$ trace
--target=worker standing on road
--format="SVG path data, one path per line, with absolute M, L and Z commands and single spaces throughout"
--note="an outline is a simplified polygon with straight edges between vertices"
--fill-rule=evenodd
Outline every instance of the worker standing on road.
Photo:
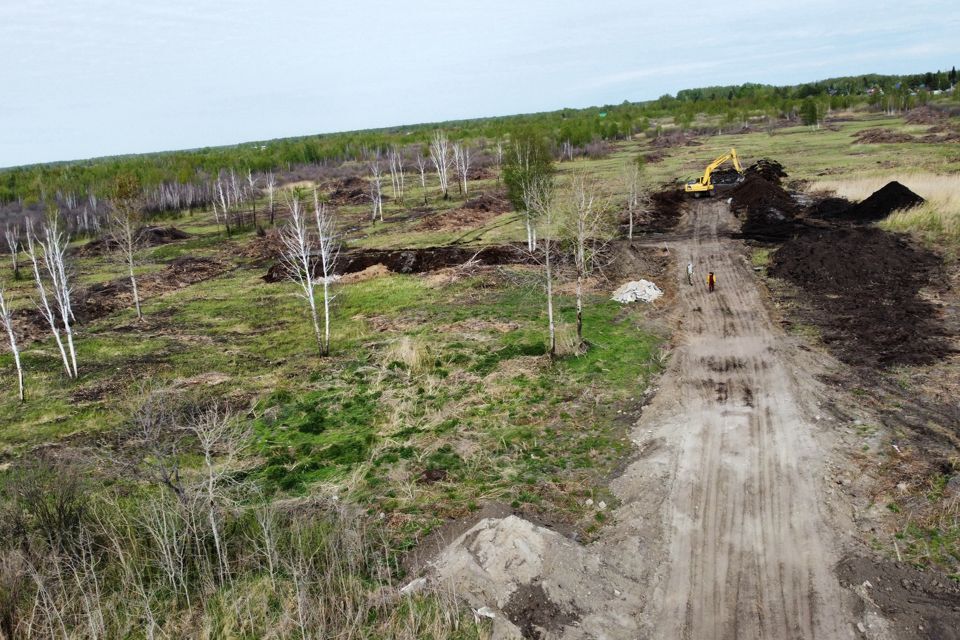
M 687 275 L 688 283 L 691 287 L 693 284 L 693 263 L 688 261 L 687 270 Z
M 707 277 L 708 291 L 713 293 L 715 289 L 716 279 L 713 271 L 709 272 Z

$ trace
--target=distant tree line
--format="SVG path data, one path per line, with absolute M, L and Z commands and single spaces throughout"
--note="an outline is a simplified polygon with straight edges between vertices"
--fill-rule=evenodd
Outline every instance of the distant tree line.
M 602 152 L 606 143 L 644 132 L 656 135 L 650 121 L 670 118 L 681 128 L 689 128 L 699 115 L 719 117 L 725 126 L 741 126 L 753 119 L 800 119 L 805 109 L 809 115 L 812 102 L 819 113 L 862 105 L 893 113 L 926 102 L 932 92 L 945 90 L 956 84 L 957 72 L 953 69 L 902 76 L 871 75 L 837 78 L 791 86 L 749 84 L 688 89 L 650 101 L 605 106 L 441 123 L 452 144 L 468 140 L 482 148 L 508 139 L 516 130 L 535 130 L 548 141 L 553 155 L 557 159 Z M 53 202 L 95 203 L 108 197 L 118 175 L 134 175 L 144 191 L 146 209 L 207 207 L 217 198 L 215 184 L 224 171 L 242 176 L 287 171 L 303 165 L 338 165 L 347 161 L 366 162 L 371 158 L 390 158 L 398 149 L 416 147 L 428 158 L 434 133 L 442 125 L 434 123 L 247 143 L 231 146 L 52 163 L 0 170 L 0 206 L 14 203 L 24 206 Z

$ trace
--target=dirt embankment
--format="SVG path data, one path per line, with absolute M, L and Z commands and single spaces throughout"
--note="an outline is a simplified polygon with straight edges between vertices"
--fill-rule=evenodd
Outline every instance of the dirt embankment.
M 766 241 L 782 241 L 797 233 L 797 224 L 795 220 L 798 210 L 797 204 L 789 193 L 781 185 L 782 178 L 788 177 L 781 164 L 771 160 L 764 159 L 747 168 L 745 180 L 731 191 L 731 206 L 735 213 L 742 219 L 741 234 L 744 238 Z
M 479 195 L 469 199 L 458 208 L 448 211 L 432 213 L 424 217 L 419 224 L 419 229 L 432 231 L 439 230 L 464 230 L 481 226 L 496 217 L 512 210 L 512 206 L 504 195 L 496 193 L 483 193 Z
M 536 261 L 521 245 L 493 245 L 480 248 L 474 247 L 446 246 L 415 249 L 356 249 L 342 252 L 337 262 L 335 275 L 343 275 L 359 272 L 375 265 L 382 265 L 391 272 L 408 274 L 434 271 L 447 267 L 459 266 L 471 261 L 484 265 L 519 264 L 530 264 Z M 270 268 L 263 277 L 264 281 L 272 283 L 283 281 L 287 278 L 287 270 L 285 265 L 278 263 Z M 315 275 L 318 268 L 318 264 L 314 267 Z

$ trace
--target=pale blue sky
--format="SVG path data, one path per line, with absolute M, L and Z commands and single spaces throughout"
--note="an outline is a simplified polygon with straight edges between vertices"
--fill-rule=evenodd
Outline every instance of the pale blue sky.
M 749 82 L 786 84 L 846 74 L 920 72 L 960 64 L 960 11 L 955 0 L 850 0 L 687 2 L 492 0 L 351 1 L 61 0 L 0 0 L 0 166 L 128 153 L 197 147 L 305 134 L 641 100 L 695 86 Z

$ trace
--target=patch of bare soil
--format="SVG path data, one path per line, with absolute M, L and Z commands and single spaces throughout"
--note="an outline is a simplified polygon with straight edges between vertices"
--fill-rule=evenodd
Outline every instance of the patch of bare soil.
M 137 232 L 137 242 L 139 246 L 157 246 L 191 238 L 191 235 L 172 226 L 167 227 L 142 227 Z M 76 254 L 83 256 L 95 256 L 120 249 L 117 244 L 111 237 L 103 237 L 89 242 L 76 249 Z
M 663 161 L 668 155 L 665 151 L 658 149 L 659 150 L 652 151 L 644 155 L 644 161 L 649 164 L 655 164 Z
M 882 127 L 874 127 L 862 130 L 852 135 L 854 139 L 854 144 L 869 144 L 902 143 L 914 141 L 914 137 L 909 134 L 894 131 L 890 129 Z
M 137 282 L 141 301 L 215 277 L 225 272 L 230 267 L 220 261 L 199 257 L 181 257 L 169 263 L 165 269 L 138 277 Z M 110 315 L 118 310 L 133 307 L 132 289 L 127 277 L 78 289 L 73 295 L 75 317 L 82 324 Z M 25 342 L 44 340 L 50 336 L 46 322 L 37 309 L 25 309 L 15 316 L 19 334 Z
M 812 310 L 808 319 L 821 330 L 823 343 L 841 360 L 855 366 L 886 367 L 896 365 L 933 363 L 952 351 L 946 339 L 939 308 L 921 296 L 921 290 L 943 276 L 940 261 L 936 255 L 914 246 L 901 237 L 871 227 L 811 230 L 785 243 L 775 254 L 770 273 L 801 287 Z
M 867 629 L 866 637 L 893 637 L 903 640 L 923 639 L 950 640 L 960 639 L 960 584 L 936 572 L 919 570 L 907 564 L 863 557 L 845 558 L 838 564 L 837 571 L 842 584 L 859 593 L 865 609 L 875 609 L 882 613 L 885 624 L 879 622 L 873 634 Z M 892 632 L 888 635 L 880 635 L 884 631 Z
M 273 228 L 268 230 L 261 236 L 256 236 L 249 242 L 238 247 L 238 254 L 247 259 L 255 266 L 261 266 L 269 262 L 279 259 L 282 255 L 284 249 L 279 229 Z
M 682 146 L 698 146 L 703 145 L 694 136 L 679 130 L 675 130 L 662 133 L 658 136 L 650 141 L 650 146 L 656 149 L 668 148 Z
M 518 627 L 524 638 L 539 640 L 551 638 L 559 631 L 576 621 L 577 617 L 575 613 L 565 611 L 549 599 L 541 583 L 531 583 L 518 586 L 503 609 L 504 613 L 512 623 Z
M 482 226 L 499 215 L 501 213 L 492 210 L 465 208 L 452 209 L 454 210 L 438 212 L 422 219 L 418 226 L 418 230 L 431 231 L 461 231 Z

